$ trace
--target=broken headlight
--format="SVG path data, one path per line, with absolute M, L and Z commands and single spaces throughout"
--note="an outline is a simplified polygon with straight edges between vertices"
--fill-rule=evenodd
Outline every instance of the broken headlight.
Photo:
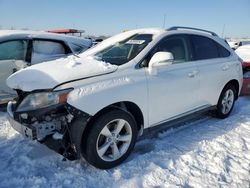
M 19 112 L 24 111 L 28 111 L 45 108 L 51 106 L 60 104 L 64 104 L 67 100 L 67 98 L 68 94 L 74 89 L 68 89 L 64 90 L 48 92 L 40 92 L 31 94 L 25 97 L 24 99 L 18 107 L 17 110 Z

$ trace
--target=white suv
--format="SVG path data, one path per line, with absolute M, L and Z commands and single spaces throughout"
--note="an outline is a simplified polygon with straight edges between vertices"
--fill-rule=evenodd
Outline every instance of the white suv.
M 8 86 L 16 90 L 19 96 L 15 101 L 9 102 L 7 110 L 13 127 L 24 136 L 41 141 L 69 158 L 74 157 L 80 158 L 84 157 L 89 163 L 98 168 L 104 169 L 114 167 L 126 159 L 132 150 L 138 137 L 147 131 L 160 126 L 170 126 L 182 119 L 193 118 L 192 114 L 210 110 L 214 110 L 219 118 L 226 118 L 232 110 L 242 85 L 242 70 L 241 63 L 238 57 L 222 39 L 212 32 L 198 29 L 182 27 L 174 27 L 167 30 L 157 29 L 142 29 L 125 32 L 110 38 L 99 44 L 95 47 L 79 55 L 33 66 L 20 71 L 9 77 L 7 81 Z

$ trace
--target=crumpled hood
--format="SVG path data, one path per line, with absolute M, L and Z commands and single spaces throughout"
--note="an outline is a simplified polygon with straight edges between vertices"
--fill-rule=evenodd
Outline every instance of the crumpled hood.
M 107 63 L 100 61 L 95 60 L 93 57 L 80 57 L 80 58 L 73 56 L 69 56 L 69 57 L 43 63 L 32 66 L 19 71 L 15 73 L 8 78 L 6 82 L 9 87 L 15 89 L 19 89 L 23 91 L 30 91 L 42 89 L 50 89 L 62 83 L 83 78 L 96 76 L 113 72 L 117 70 L 118 66 Z

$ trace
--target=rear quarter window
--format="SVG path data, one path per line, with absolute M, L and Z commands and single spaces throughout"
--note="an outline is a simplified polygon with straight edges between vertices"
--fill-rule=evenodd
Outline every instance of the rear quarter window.
M 220 57 L 229 57 L 231 53 L 225 48 L 219 44 L 217 44 L 217 46 L 219 53 Z

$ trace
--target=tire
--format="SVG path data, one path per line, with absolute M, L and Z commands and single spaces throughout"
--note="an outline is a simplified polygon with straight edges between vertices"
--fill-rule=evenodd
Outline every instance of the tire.
M 230 84 L 229 84 L 225 86 L 225 87 L 222 91 L 219 99 L 217 104 L 216 115 L 217 118 L 223 119 L 228 117 L 233 109 L 235 102 L 237 93 L 235 88 L 234 85 Z
M 87 136 L 86 143 L 86 148 L 85 157 L 86 161 L 95 167 L 101 169 L 107 169 L 112 168 L 122 163 L 129 155 L 133 149 L 136 142 L 137 136 L 137 128 L 136 123 L 133 117 L 130 113 L 123 111 L 124 110 L 115 109 L 104 114 L 97 118 L 91 126 L 92 126 Z

